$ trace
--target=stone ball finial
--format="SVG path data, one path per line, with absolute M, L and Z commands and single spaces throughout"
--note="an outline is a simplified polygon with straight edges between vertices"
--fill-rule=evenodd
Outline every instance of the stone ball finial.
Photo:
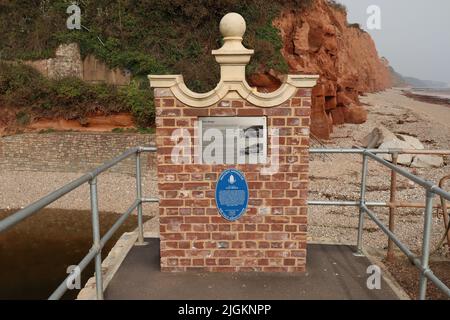
M 244 19 L 240 14 L 233 12 L 227 14 L 221 19 L 220 24 L 220 32 L 224 38 L 242 38 L 245 33 L 246 29 L 246 23 Z

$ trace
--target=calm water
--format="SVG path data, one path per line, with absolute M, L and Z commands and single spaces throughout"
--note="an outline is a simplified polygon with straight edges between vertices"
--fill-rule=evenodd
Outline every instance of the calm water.
M 424 95 L 441 98 L 444 99 L 450 99 L 450 88 L 432 88 L 428 89 L 422 88 L 413 88 L 411 91 L 412 93 L 417 94 Z
M 0 300 L 9 299 L 46 299 L 67 276 L 66 270 L 68 266 L 77 264 L 88 252 L 92 244 L 91 216 L 89 211 L 84 211 L 49 209 L 45 209 L 5 232 L 0 234 Z M 131 216 L 108 243 L 102 253 L 103 260 L 122 233 L 135 230 L 137 224 L 137 216 Z M 101 233 L 103 234 L 110 228 L 120 215 L 113 213 L 100 213 Z M 93 263 L 82 272 L 82 288 L 85 283 L 94 273 Z M 66 293 L 63 299 L 75 299 L 79 290 L 71 290 Z M 0 211 L 0 220 L 18 210 Z

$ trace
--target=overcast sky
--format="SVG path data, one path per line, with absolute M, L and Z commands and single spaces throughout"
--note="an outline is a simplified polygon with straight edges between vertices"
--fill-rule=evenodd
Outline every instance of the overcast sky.
M 450 83 L 450 0 L 337 0 L 347 6 L 349 23 L 358 23 L 371 34 L 376 44 L 380 56 L 385 56 L 394 68 L 403 75 L 416 77 L 425 80 L 435 80 Z M 377 5 L 381 10 L 381 30 L 367 30 L 367 20 L 369 16 L 366 12 L 369 5 Z

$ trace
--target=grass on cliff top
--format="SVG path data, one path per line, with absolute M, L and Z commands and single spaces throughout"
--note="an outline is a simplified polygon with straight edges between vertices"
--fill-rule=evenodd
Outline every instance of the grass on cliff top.
M 106 114 L 121 112 L 131 112 L 138 127 L 148 127 L 154 123 L 154 105 L 150 90 L 140 87 L 138 82 L 134 81 L 127 87 L 116 87 L 105 84 L 88 84 L 76 78 L 66 78 L 55 80 L 46 78 L 30 67 L 22 64 L 0 62 L 0 105 L 14 107 L 16 111 L 16 121 L 18 125 L 26 125 L 35 117 L 62 117 L 66 119 L 77 119 L 82 123 L 86 116 L 97 113 Z
M 247 30 L 244 45 L 257 50 L 248 69 L 249 73 L 267 71 L 271 69 L 285 73 L 288 67 L 280 52 L 283 44 L 277 29 L 272 26 L 272 21 L 279 13 L 282 8 L 303 9 L 315 0 L 278 0 L 274 1 L 260 0 L 153 0 L 149 1 L 115 0 L 80 1 L 82 30 L 69 30 L 65 27 L 68 15 L 65 10 L 74 1 L 66 0 L 18 1 L 0 1 L 0 54 L 5 59 L 38 59 L 51 57 L 59 43 L 79 42 L 83 57 L 92 53 L 111 67 L 120 67 L 130 70 L 135 77 L 141 79 L 149 74 L 183 74 L 187 84 L 191 89 L 198 91 L 207 91 L 215 86 L 219 78 L 219 68 L 211 54 L 211 50 L 219 48 L 223 43 L 218 29 L 221 18 L 228 12 L 237 12 L 243 15 L 247 22 Z
M 200 93 L 214 88 L 219 80 L 219 67 L 210 51 L 221 47 L 222 41 L 219 29 L 219 21 L 227 12 L 238 12 L 246 19 L 247 27 L 244 43 L 245 47 L 257 49 L 247 69 L 247 73 L 264 72 L 272 69 L 285 74 L 289 69 L 281 53 L 283 45 L 279 32 L 272 24 L 273 19 L 279 14 L 282 8 L 301 10 L 310 5 L 315 0 L 174 0 L 170 1 L 162 0 L 141 1 L 127 0 L 80 1 L 82 30 L 70 30 L 66 29 L 67 9 L 73 0 L 0 1 L 0 60 L 32 60 L 52 57 L 57 46 L 62 43 L 77 42 L 80 46 L 82 56 L 92 54 L 112 67 L 118 67 L 130 70 L 134 76 L 132 84 L 122 89 L 106 85 L 91 85 L 74 78 L 55 80 L 46 79 L 30 68 L 20 64 L 0 63 L 0 104 L 16 107 L 16 119 L 18 124 L 25 125 L 36 117 L 63 117 L 67 119 L 78 119 L 81 123 L 84 117 L 95 112 L 106 114 L 117 112 L 131 112 L 134 116 L 138 127 L 150 127 L 154 122 L 154 111 L 153 98 L 146 78 L 147 74 L 183 74 L 188 87 Z

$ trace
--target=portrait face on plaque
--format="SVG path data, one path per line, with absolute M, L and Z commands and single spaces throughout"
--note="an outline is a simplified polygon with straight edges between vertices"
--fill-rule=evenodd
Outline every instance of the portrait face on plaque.
M 200 117 L 198 130 L 199 134 L 199 150 L 202 156 L 201 161 L 205 164 L 265 164 L 267 160 L 267 117 Z

